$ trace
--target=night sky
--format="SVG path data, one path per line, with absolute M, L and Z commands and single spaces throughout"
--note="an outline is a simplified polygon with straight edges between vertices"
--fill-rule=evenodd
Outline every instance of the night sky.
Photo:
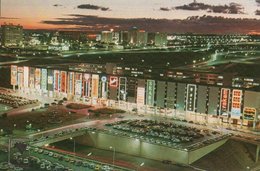
M 107 30 L 112 29 L 125 30 L 133 26 L 150 31 L 179 32 L 221 33 L 260 33 L 260 4 L 255 0 L 224 0 L 197 0 L 194 4 L 194 0 L 2 0 L 2 12 L 1 25 L 5 22 L 9 23 L 20 24 L 29 29 L 41 29 L 84 30 L 88 31 L 99 30 Z

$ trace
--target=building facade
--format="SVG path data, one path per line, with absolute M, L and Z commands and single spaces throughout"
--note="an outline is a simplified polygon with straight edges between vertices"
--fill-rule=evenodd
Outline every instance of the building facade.
M 221 121 L 236 124 L 242 124 L 250 126 L 254 126 L 258 121 L 258 115 L 260 107 L 260 92 L 237 88 L 209 85 L 193 84 L 189 83 L 150 79 L 132 77 L 101 73 L 89 72 L 87 73 L 83 71 L 51 69 L 37 67 L 19 66 L 13 65 L 11 68 L 11 85 L 18 88 L 21 91 L 34 92 L 39 94 L 56 98 L 65 97 L 75 100 L 80 100 L 87 103 L 94 104 L 101 104 L 107 106 L 114 106 L 129 110 L 135 109 L 142 113 L 151 113 L 156 115 L 160 115 L 172 117 L 178 117 L 183 119 L 202 120 L 208 121 L 212 118 L 216 118 Z

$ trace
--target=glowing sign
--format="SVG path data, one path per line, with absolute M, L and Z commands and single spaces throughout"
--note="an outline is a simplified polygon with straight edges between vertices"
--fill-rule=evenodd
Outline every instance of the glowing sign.
M 254 108 L 249 107 L 245 107 L 243 111 L 243 119 L 245 120 L 249 120 L 254 121 L 256 117 L 256 109 Z
M 155 90 L 155 80 L 147 80 L 146 93 L 146 104 L 152 106 L 154 106 L 154 102 Z
M 136 102 L 137 100 L 137 105 L 144 105 L 145 103 L 145 88 L 143 87 L 138 87 L 137 90 L 137 97 Z
M 107 77 L 106 76 L 102 76 L 101 79 L 102 82 L 106 82 L 107 81 Z
M 63 71 L 61 71 L 61 86 L 60 84 L 61 88 L 61 92 L 66 93 L 66 87 L 67 83 L 66 85 L 67 79 L 67 72 Z
M 17 77 L 18 70 L 17 66 L 12 65 L 11 68 L 11 85 L 15 85 L 14 86 L 18 84 Z
M 29 86 L 30 88 L 34 88 L 35 86 L 35 68 L 30 67 L 29 78 Z
M 24 87 L 28 88 L 29 84 L 29 67 L 26 67 L 25 65 L 24 70 Z
M 230 89 L 223 88 L 221 89 L 221 93 L 220 108 L 220 114 L 222 115 L 223 113 L 227 113 L 229 110 L 230 92 Z
M 82 74 L 80 73 L 75 73 L 75 95 L 80 96 L 82 95 Z
M 68 77 L 69 75 L 68 88 L 68 93 L 70 94 L 74 94 L 74 72 L 69 72 L 69 73 Z
M 90 89 L 91 75 L 89 74 L 84 74 L 83 77 L 84 82 L 83 80 L 84 84 L 84 95 L 87 97 L 91 96 L 90 95 Z
M 119 80 L 119 100 L 127 101 L 126 100 L 126 93 L 127 95 L 126 88 L 126 81 L 127 81 L 126 77 L 120 77 Z
M 37 68 L 35 70 L 35 88 L 38 90 L 40 90 L 41 80 L 41 69 Z
M 48 91 L 53 91 L 54 87 L 54 75 L 53 77 L 54 73 L 53 70 L 48 69 L 47 74 L 48 74 L 47 85 L 48 83 L 47 87 Z
M 107 77 L 106 76 L 102 76 L 101 79 L 101 88 L 100 86 L 101 90 L 100 92 L 101 94 L 99 95 L 103 98 L 107 98 Z
M 55 91 L 59 91 L 60 89 L 60 74 L 58 70 L 54 70 L 54 89 Z
M 99 75 L 92 75 L 92 88 L 91 97 L 94 98 L 98 98 L 98 94 L 99 84 Z
M 196 85 L 192 84 L 188 84 L 187 87 L 187 94 L 186 105 L 186 109 L 187 111 L 191 111 L 193 112 L 195 111 L 196 95 Z
M 111 75 L 109 85 L 112 87 L 117 87 L 118 85 L 118 77 L 112 76 Z
M 232 99 L 231 112 L 231 116 L 234 118 L 240 118 L 241 114 L 241 108 L 242 94 L 242 90 L 240 90 L 234 89 L 232 93 Z
M 18 86 L 23 87 L 24 87 L 24 74 L 23 71 L 24 73 L 24 68 L 22 67 L 18 67 Z
M 47 76 L 48 78 L 47 73 L 47 69 L 42 69 L 41 72 L 41 89 L 43 90 L 47 90 Z

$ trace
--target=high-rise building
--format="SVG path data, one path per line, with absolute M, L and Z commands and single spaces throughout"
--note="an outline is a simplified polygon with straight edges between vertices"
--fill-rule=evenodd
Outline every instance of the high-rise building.
M 129 32 L 129 44 L 133 46 L 146 46 L 148 38 L 148 33 L 146 31 L 142 30 L 138 30 L 137 27 L 134 27 L 130 29 Z
M 153 46 L 155 43 L 155 34 L 157 33 L 148 33 L 148 36 L 147 45 Z
M 112 43 L 113 41 L 113 32 L 111 31 L 102 31 L 101 34 L 101 42 L 104 43 Z
M 137 34 L 138 30 L 137 27 L 134 27 L 130 29 L 129 32 L 129 41 L 128 41 L 130 45 L 135 46 L 137 43 Z
M 112 41 L 114 44 L 118 44 L 119 42 L 120 37 L 120 33 L 118 32 L 112 32 Z
M 157 32 L 155 35 L 155 46 L 160 46 L 158 47 L 167 46 L 168 41 L 167 40 L 167 34 L 165 33 L 161 33 Z
M 139 46 L 146 46 L 147 44 L 148 37 L 148 33 L 144 30 L 139 30 L 137 33 L 137 41 L 136 45 Z
M 23 36 L 23 27 L 21 25 L 5 24 L 1 26 L 2 30 L 2 46 L 11 47 L 13 46 L 14 47 L 20 46 L 22 44 Z
M 127 31 L 121 31 L 120 34 L 120 43 L 123 44 L 128 44 L 129 42 L 129 32 Z

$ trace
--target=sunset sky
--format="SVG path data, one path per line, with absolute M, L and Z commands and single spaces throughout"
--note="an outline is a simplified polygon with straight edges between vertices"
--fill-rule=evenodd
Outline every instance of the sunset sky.
M 2 24 L 5 22 L 9 23 L 20 24 L 27 28 L 39 29 L 56 28 L 58 29 L 63 28 L 82 28 L 89 29 L 115 27 L 121 27 L 122 22 L 126 28 L 127 22 L 122 20 L 131 19 L 129 26 L 142 18 L 155 19 L 156 22 L 160 21 L 170 21 L 178 19 L 184 20 L 188 17 L 195 16 L 201 16 L 205 15 L 210 16 L 220 16 L 226 18 L 230 18 L 234 19 L 239 18 L 260 19 L 260 15 L 255 11 L 260 10 L 260 4 L 255 0 L 234 0 L 221 0 L 197 0 L 197 5 L 192 4 L 194 0 L 2 0 L 2 17 L 0 23 Z M 90 25 L 88 19 L 93 16 L 97 19 L 97 23 L 94 24 L 95 20 L 94 19 Z M 107 18 L 112 23 L 101 23 Z M 85 18 L 81 25 L 78 23 L 79 19 Z M 256 21 L 258 25 L 260 21 Z

